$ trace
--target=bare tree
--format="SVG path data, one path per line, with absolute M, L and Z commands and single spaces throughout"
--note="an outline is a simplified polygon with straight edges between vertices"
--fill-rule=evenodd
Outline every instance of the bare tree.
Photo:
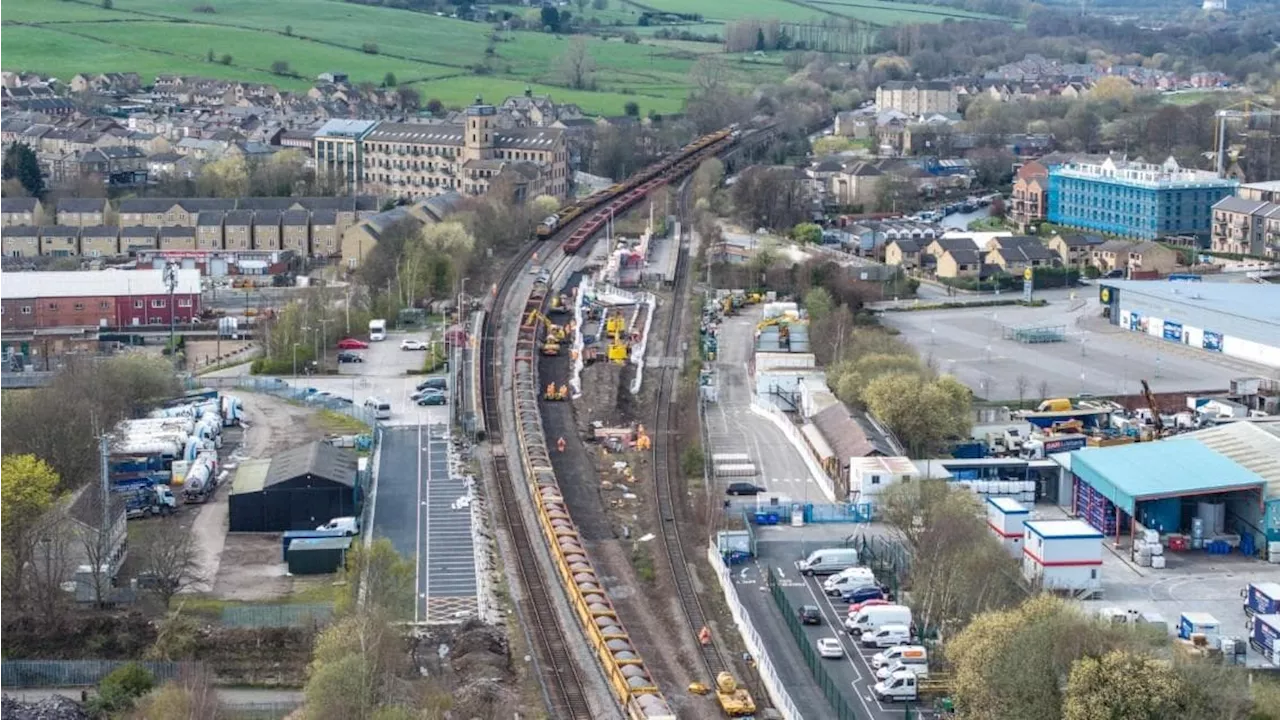
M 559 65 L 562 81 L 572 89 L 594 89 L 596 63 L 583 36 L 575 36 L 570 42 L 566 51 L 560 58 Z
M 138 567 L 148 578 L 147 589 L 154 593 L 167 609 L 173 596 L 185 589 L 206 582 L 201 570 L 199 549 L 194 533 L 174 522 L 158 520 L 144 525 L 135 546 L 134 551 L 139 562 Z
M 38 614 L 51 626 L 55 624 L 62 611 L 66 608 L 66 592 L 63 585 L 73 577 L 74 567 L 69 521 L 65 514 L 58 509 L 47 513 L 33 523 L 30 533 L 23 536 L 18 542 L 28 546 L 22 555 L 30 559 L 15 572 L 22 573 L 21 584 L 21 605 Z
M 1040 400 L 1049 399 L 1050 386 L 1047 380 L 1041 380 L 1037 387 Z
M 720 88 L 724 80 L 724 66 L 720 61 L 709 55 L 702 55 L 693 65 L 690 70 L 690 77 L 697 88 L 704 93 L 710 93 Z
M 82 527 L 79 536 L 80 543 L 84 559 L 88 585 L 91 592 L 91 602 L 98 607 L 105 607 L 110 603 L 112 582 L 114 571 L 113 563 L 114 545 L 112 541 L 112 527 Z M 96 489 L 92 486 L 87 492 Z
M 1023 405 L 1026 393 L 1028 391 L 1030 384 L 1029 378 L 1025 375 L 1020 374 L 1015 379 L 1014 383 L 1018 398 L 1019 408 L 1021 409 Z

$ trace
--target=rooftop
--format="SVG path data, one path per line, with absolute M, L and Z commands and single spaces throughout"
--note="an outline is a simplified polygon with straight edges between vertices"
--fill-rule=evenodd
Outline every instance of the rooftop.
M 1109 157 L 1100 163 L 1072 162 L 1052 168 L 1050 177 L 1064 177 L 1105 182 L 1154 189 L 1183 187 L 1188 188 L 1225 187 L 1235 188 L 1238 184 L 1237 180 L 1219 177 L 1215 172 L 1183 168 L 1171 157 L 1159 165 Z
M 109 269 L 97 271 L 30 272 L 3 273 L 3 281 L 0 285 L 0 298 L 9 299 L 75 297 L 98 297 L 136 295 L 163 295 L 169 293 L 163 279 L 163 270 L 129 270 Z M 200 271 L 195 269 L 181 269 L 177 271 L 178 282 L 175 292 L 181 294 L 199 294 L 201 290 Z
M 1005 514 L 1029 514 L 1030 511 L 1021 503 L 1009 497 L 996 497 L 987 499 L 987 504 L 992 505 Z
M 1120 292 L 1121 307 L 1140 306 L 1135 308 L 1165 319 L 1226 334 L 1232 334 L 1268 344 L 1280 344 L 1276 339 L 1280 334 L 1280 286 L 1260 284 L 1228 283 L 1197 283 L 1190 285 L 1166 281 L 1108 280 L 1101 283 Z M 1126 297 L 1140 296 L 1136 303 L 1126 302 Z
M 331 119 L 324 123 L 320 128 L 315 131 L 315 137 L 339 137 L 358 138 L 369 132 L 377 125 L 377 121 L 344 119 Z
M 1136 502 L 1185 495 L 1225 492 L 1262 487 L 1266 482 L 1260 476 L 1200 442 L 1180 440 L 1167 440 L 1102 448 L 1088 448 L 1070 453 L 1071 472 L 1079 476 L 1128 514 L 1134 515 Z
M 355 454 L 327 443 L 317 441 L 278 453 L 271 460 L 271 464 L 265 479 L 265 486 L 278 484 L 308 474 L 343 485 L 354 486 L 356 477 L 357 463 Z
M 1028 521 L 1023 524 L 1027 530 L 1046 539 L 1075 539 L 1102 538 L 1103 534 L 1082 520 L 1044 520 Z
M 232 482 L 232 494 L 259 492 L 264 488 L 267 475 L 271 463 L 271 459 L 256 459 L 242 462 L 239 466 Z

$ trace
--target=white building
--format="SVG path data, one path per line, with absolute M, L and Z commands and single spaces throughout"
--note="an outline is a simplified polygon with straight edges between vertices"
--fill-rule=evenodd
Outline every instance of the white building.
M 875 502 L 876 497 L 888 487 L 900 482 L 907 482 L 918 475 L 915 465 L 906 457 L 869 456 L 849 458 L 850 497 L 852 502 L 859 503 Z
M 986 499 L 988 525 L 1004 547 L 1016 558 L 1023 556 L 1024 542 L 1024 524 L 1029 518 L 1029 510 L 1019 502 L 1011 498 L 1003 497 L 996 497 Z
M 1101 588 L 1102 545 L 1103 534 L 1081 520 L 1038 520 L 1024 522 L 1025 534 L 1022 562 L 1024 578 L 1047 588 L 1072 591 L 1095 591 Z

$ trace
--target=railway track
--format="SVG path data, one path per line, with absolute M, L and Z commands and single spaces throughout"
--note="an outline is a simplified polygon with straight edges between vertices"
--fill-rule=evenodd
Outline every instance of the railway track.
M 507 289 L 515 277 L 526 265 L 538 245 L 530 244 L 509 267 L 499 284 L 493 307 L 484 319 L 480 356 L 484 422 L 486 435 L 490 442 L 492 468 L 502 510 L 498 523 L 508 531 L 512 548 L 517 556 L 517 572 L 524 590 L 526 612 L 523 620 L 537 656 L 543 659 L 539 665 L 551 717 L 575 720 L 591 720 L 592 715 L 583 680 L 568 648 L 569 634 L 559 621 L 556 611 L 558 601 L 540 570 L 533 546 L 542 540 L 530 532 L 518 500 L 503 442 L 501 411 L 498 402 L 500 383 L 495 376 L 496 348 L 500 331 L 495 317 L 502 309 Z

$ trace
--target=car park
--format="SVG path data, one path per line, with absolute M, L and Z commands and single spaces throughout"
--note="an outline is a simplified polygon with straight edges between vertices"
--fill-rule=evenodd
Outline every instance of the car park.
M 804 575 L 831 575 L 859 565 L 859 554 L 857 548 L 826 548 L 814 551 L 806 558 L 797 562 L 797 567 Z
M 906 663 L 898 662 L 893 665 L 889 665 L 879 668 L 876 672 L 876 678 L 879 680 L 885 680 L 897 672 L 902 671 L 908 671 L 913 673 L 919 678 L 927 678 L 929 674 L 927 663 Z
M 356 352 L 348 350 L 342 350 L 337 355 L 337 361 L 340 363 L 363 363 L 364 359 L 362 355 Z
M 917 663 L 927 663 L 928 657 L 928 651 L 924 646 L 916 645 L 898 645 L 886 649 L 873 655 L 870 660 L 872 667 L 877 669 L 891 666 L 900 663 L 906 664 Z
M 855 634 L 860 633 L 872 632 L 885 625 L 896 624 L 910 627 L 912 620 L 912 614 L 910 608 L 902 605 L 887 605 L 881 606 L 865 607 L 854 616 L 848 617 L 845 623 L 846 629 Z
M 876 606 L 891 605 L 891 601 L 881 598 L 872 598 L 859 603 L 850 604 L 848 612 L 850 617 L 855 617 L 862 609 Z
M 817 625 L 822 623 L 822 615 L 820 609 L 814 605 L 801 605 L 797 612 L 799 618 L 802 624 L 810 624 Z
M 368 349 L 369 345 L 365 342 L 354 338 L 344 338 L 337 343 L 337 347 L 342 350 L 349 350 Z
M 832 637 L 826 637 L 818 639 L 817 644 L 819 655 L 824 658 L 831 658 L 838 659 L 844 657 L 844 649 L 838 638 Z
M 400 347 L 401 351 L 424 351 L 428 349 L 427 343 L 414 339 L 406 339 L 401 342 Z
M 871 570 L 867 568 L 851 568 L 851 570 L 864 571 L 855 573 L 841 574 L 825 581 L 823 585 L 824 593 L 832 597 L 842 596 L 847 591 L 851 591 L 866 586 L 875 584 L 875 579 Z
M 918 697 L 917 678 L 915 674 L 909 671 L 898 671 L 888 678 L 878 682 L 873 686 L 872 691 L 878 701 L 915 701 Z
M 765 491 L 765 488 L 746 482 L 735 482 L 728 485 L 726 489 L 726 495 L 735 496 L 753 496 Z

